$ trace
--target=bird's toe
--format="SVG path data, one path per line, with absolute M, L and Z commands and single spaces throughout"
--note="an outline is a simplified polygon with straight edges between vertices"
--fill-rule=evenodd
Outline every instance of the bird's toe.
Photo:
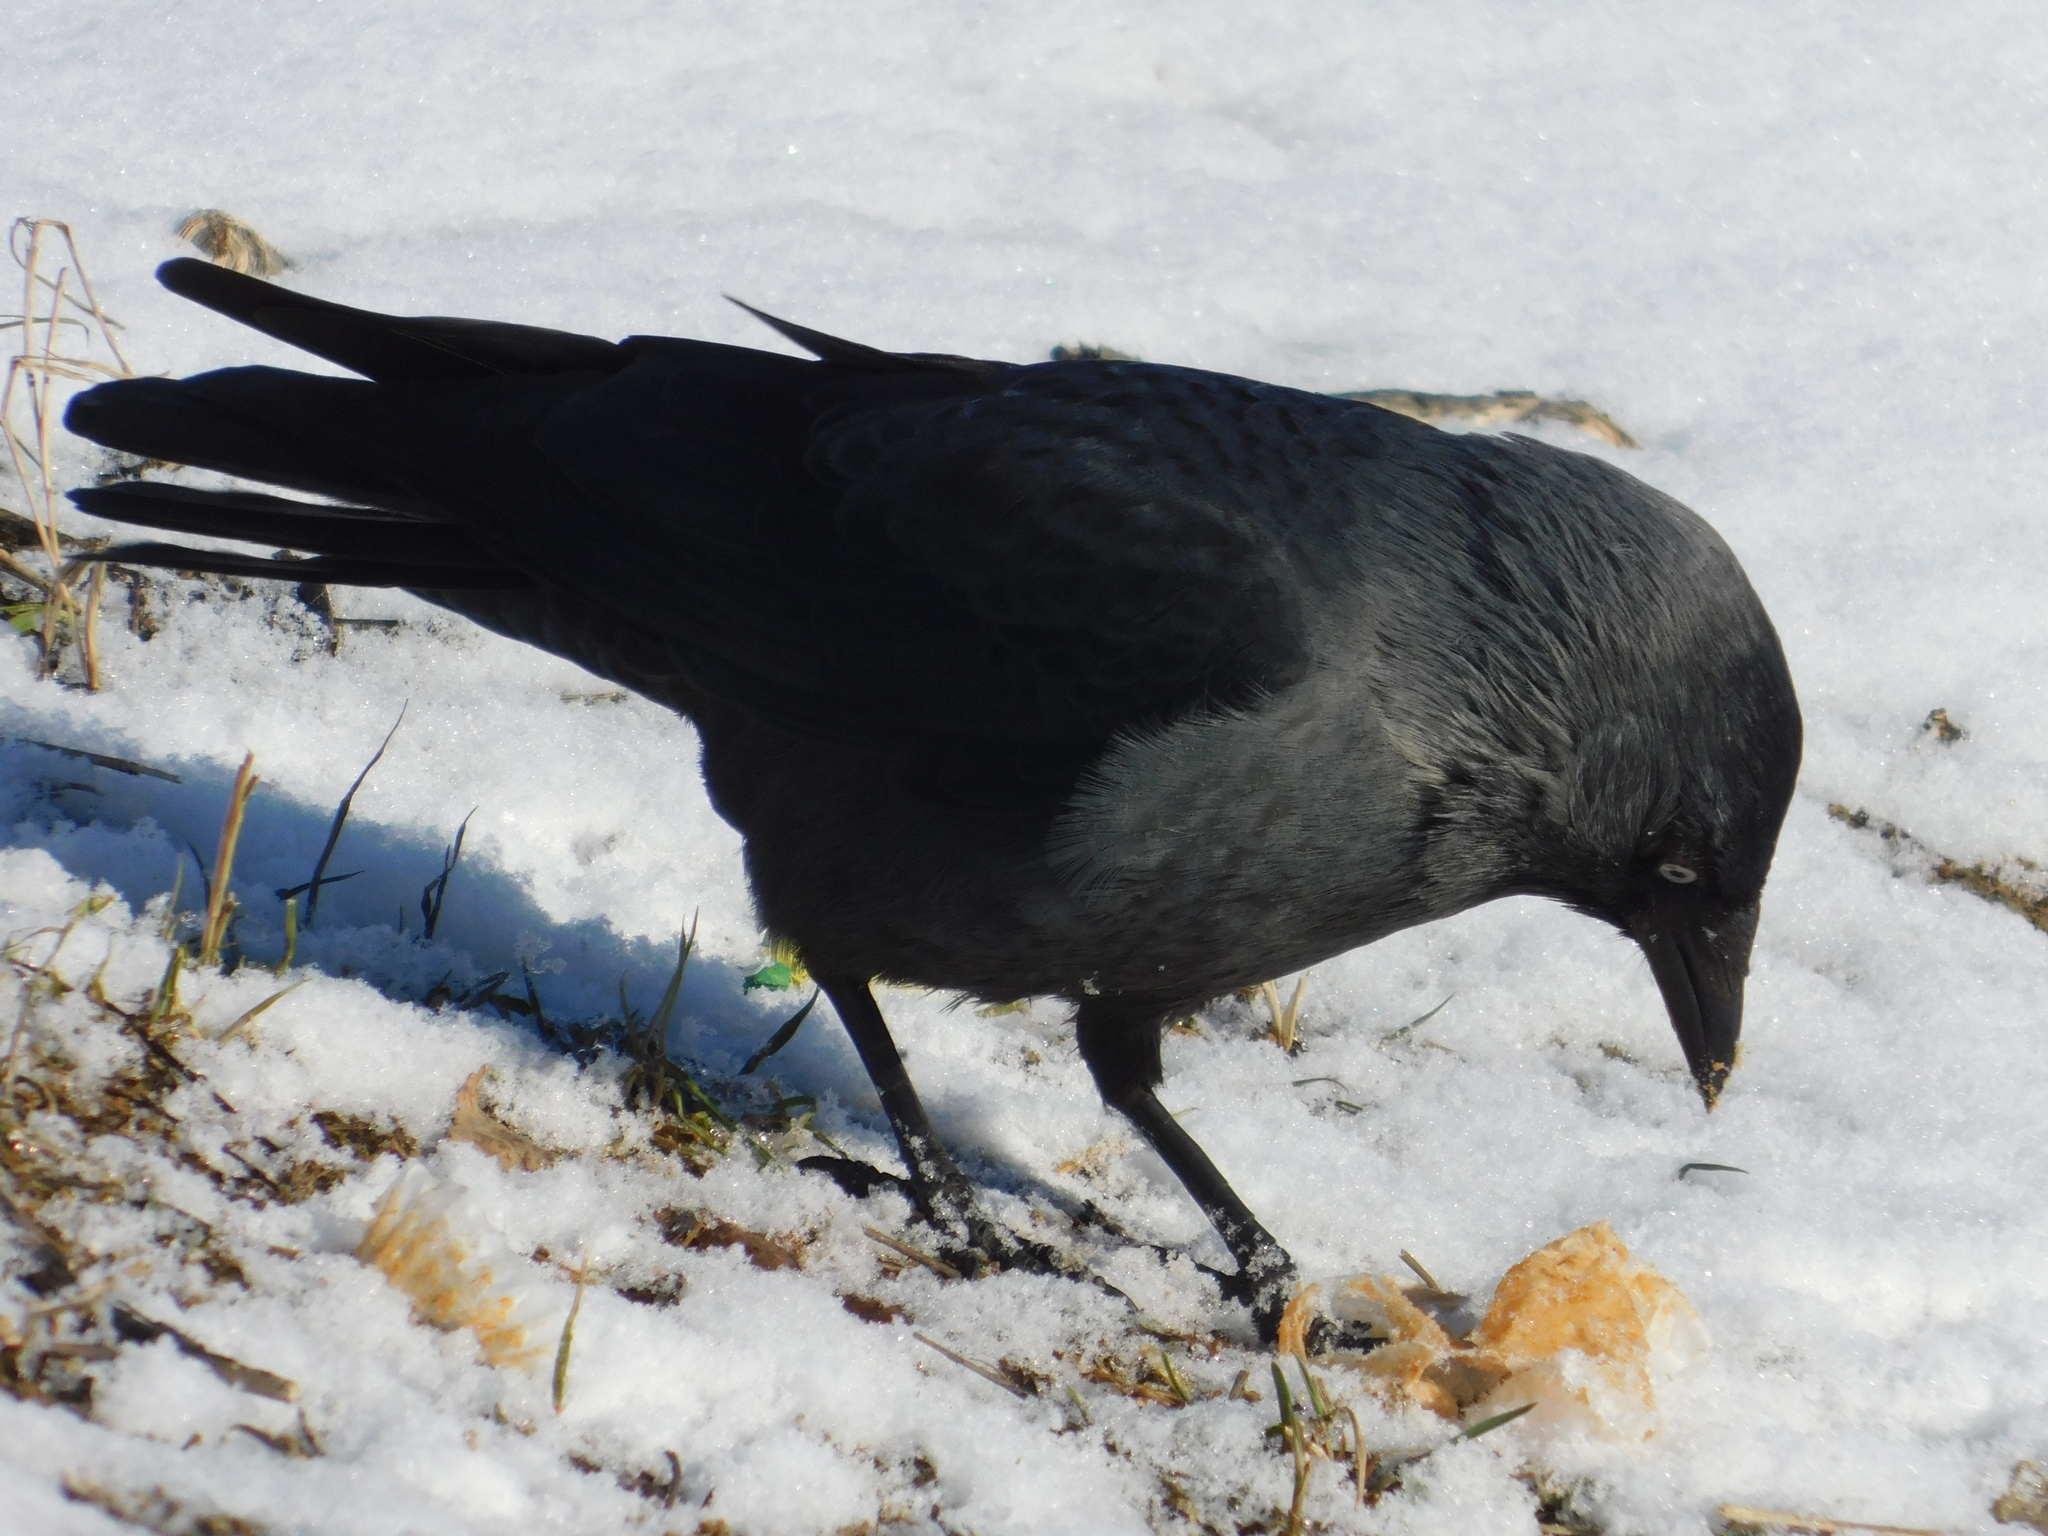
M 856 1159 L 821 1155 L 799 1159 L 797 1166 L 802 1170 L 819 1172 L 832 1179 L 842 1190 L 855 1199 L 863 1199 L 880 1190 L 893 1190 L 914 1199 L 913 1188 L 908 1180 Z
M 1277 1341 L 1282 1314 L 1298 1286 L 1298 1273 L 1293 1260 L 1285 1251 L 1276 1247 L 1240 1257 L 1238 1271 L 1228 1273 L 1201 1266 L 1216 1282 L 1224 1300 L 1242 1303 L 1249 1309 L 1260 1343 L 1271 1345 Z

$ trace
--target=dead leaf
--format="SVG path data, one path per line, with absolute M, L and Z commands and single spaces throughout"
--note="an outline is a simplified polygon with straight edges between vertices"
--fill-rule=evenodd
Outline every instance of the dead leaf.
M 447 1139 L 474 1145 L 497 1161 L 504 1170 L 538 1171 L 548 1166 L 559 1155 L 545 1148 L 524 1133 L 504 1123 L 480 1104 L 480 1086 L 489 1074 L 489 1067 L 479 1067 L 465 1082 L 460 1090 Z
M 658 1213 L 656 1219 L 665 1240 L 677 1246 L 699 1250 L 717 1247 L 740 1247 L 755 1267 L 770 1270 L 801 1267 L 801 1259 L 795 1249 L 776 1239 L 705 1212 L 671 1208 Z
M 2021 1461 L 2015 1465 L 2009 1489 L 1991 1506 L 1994 1519 L 2005 1524 L 2026 1524 L 2043 1533 L 2048 1533 L 2048 1473 L 2030 1461 Z
M 845 1310 L 866 1322 L 881 1324 L 891 1324 L 903 1320 L 906 1314 L 902 1307 L 873 1297 L 855 1293 L 842 1295 L 840 1299 Z
M 1500 1282 L 1486 1317 L 1466 1340 L 1455 1339 L 1389 1277 L 1364 1275 L 1303 1288 L 1281 1319 L 1280 1352 L 1305 1355 L 1309 1328 L 1321 1316 L 1387 1341 L 1363 1354 L 1332 1354 L 1332 1362 L 1359 1370 L 1377 1387 L 1450 1418 L 1475 1407 L 1489 1411 L 1533 1402 L 1544 1406 L 1548 1418 L 1587 1420 L 1610 1433 L 1649 1432 L 1654 1425 L 1655 1377 L 1680 1369 L 1707 1348 L 1705 1331 L 1689 1301 L 1652 1269 L 1636 1261 L 1604 1221 L 1568 1234 L 1518 1262 Z

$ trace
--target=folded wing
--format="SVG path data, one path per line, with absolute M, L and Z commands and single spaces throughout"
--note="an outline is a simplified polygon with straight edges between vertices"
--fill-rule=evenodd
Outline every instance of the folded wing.
M 1417 426 L 1367 407 L 1188 370 L 1101 361 L 1018 367 L 943 356 L 898 356 L 773 322 L 819 361 L 693 341 L 635 337 L 619 343 L 491 322 L 383 317 L 328 304 L 198 262 L 170 262 L 164 281 L 208 306 L 368 376 L 356 381 L 256 368 L 101 386 L 75 400 L 71 427 L 107 445 L 331 499 L 330 505 L 150 483 L 76 492 L 87 511 L 158 529 L 254 542 L 315 555 L 311 563 L 152 544 L 126 546 L 115 558 L 258 575 L 404 586 L 592 665 L 623 647 L 662 674 L 802 737 L 889 754 L 932 793 L 974 803 L 1057 799 L 1110 737 L 1203 707 L 1228 707 L 1285 687 L 1309 666 L 1315 608 L 1351 581 L 1353 507 L 1331 457 L 1398 459 Z

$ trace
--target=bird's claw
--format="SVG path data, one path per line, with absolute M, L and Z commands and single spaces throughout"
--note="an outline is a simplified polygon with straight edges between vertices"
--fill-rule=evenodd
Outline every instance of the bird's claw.
M 797 1160 L 799 1169 L 823 1173 L 854 1199 L 864 1199 L 880 1189 L 892 1189 L 915 1201 L 915 1195 L 910 1181 L 865 1162 L 850 1158 L 818 1155 Z
M 1260 1342 L 1270 1345 L 1276 1342 L 1282 1316 L 1297 1287 L 1297 1270 L 1291 1258 L 1283 1251 L 1276 1249 L 1239 1256 L 1239 1268 L 1232 1274 L 1197 1264 L 1198 1268 L 1215 1280 L 1223 1300 L 1243 1303 L 1250 1312 Z
M 937 1212 L 927 1207 L 922 1214 L 949 1239 L 940 1254 L 967 1278 L 982 1278 L 1004 1271 L 1057 1275 L 1070 1272 L 1051 1248 L 1021 1237 L 988 1215 L 970 1193 L 963 1199 L 946 1200 Z
M 854 1199 L 864 1199 L 877 1191 L 890 1190 L 904 1195 L 941 1236 L 936 1255 L 966 1278 L 979 1278 L 1002 1271 L 1053 1274 L 1070 1272 L 1051 1248 L 1019 1237 L 984 1213 L 968 1187 L 945 1187 L 928 1197 L 921 1197 L 914 1181 L 855 1159 L 820 1155 L 799 1160 L 799 1169 L 823 1173 Z

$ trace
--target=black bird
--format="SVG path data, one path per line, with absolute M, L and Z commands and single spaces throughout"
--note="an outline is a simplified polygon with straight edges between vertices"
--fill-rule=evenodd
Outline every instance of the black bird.
M 114 449 L 227 473 L 339 503 L 131 482 L 72 493 L 87 512 L 130 523 L 307 552 L 306 562 L 144 543 L 106 551 L 113 562 L 405 589 L 674 707 L 696 722 L 712 802 L 741 833 L 761 922 L 794 942 L 848 1028 L 892 1122 L 922 1211 L 970 1253 L 1015 1263 L 1021 1245 L 988 1218 L 928 1122 L 868 987 L 878 977 L 1002 1000 L 1053 994 L 1074 1004 L 1079 1049 L 1106 1100 L 1130 1118 L 1212 1220 L 1238 1265 L 1229 1285 L 1270 1338 L 1294 1265 L 1156 1096 L 1163 1024 L 1214 997 L 1499 896 L 1548 895 L 1627 933 L 1646 954 L 1696 1084 L 1711 1107 L 1734 1063 L 1758 904 L 1799 763 L 1802 724 L 1778 637 L 1730 550 L 1697 515 L 1606 464 L 1525 439 L 1447 434 L 1372 406 L 1191 369 L 1098 359 L 1021 365 L 871 349 L 760 316 L 817 361 L 677 338 L 603 340 L 517 325 L 357 312 L 189 259 L 159 269 L 171 290 L 365 377 L 358 381 L 259 367 L 101 385 L 73 400 L 69 428 Z

